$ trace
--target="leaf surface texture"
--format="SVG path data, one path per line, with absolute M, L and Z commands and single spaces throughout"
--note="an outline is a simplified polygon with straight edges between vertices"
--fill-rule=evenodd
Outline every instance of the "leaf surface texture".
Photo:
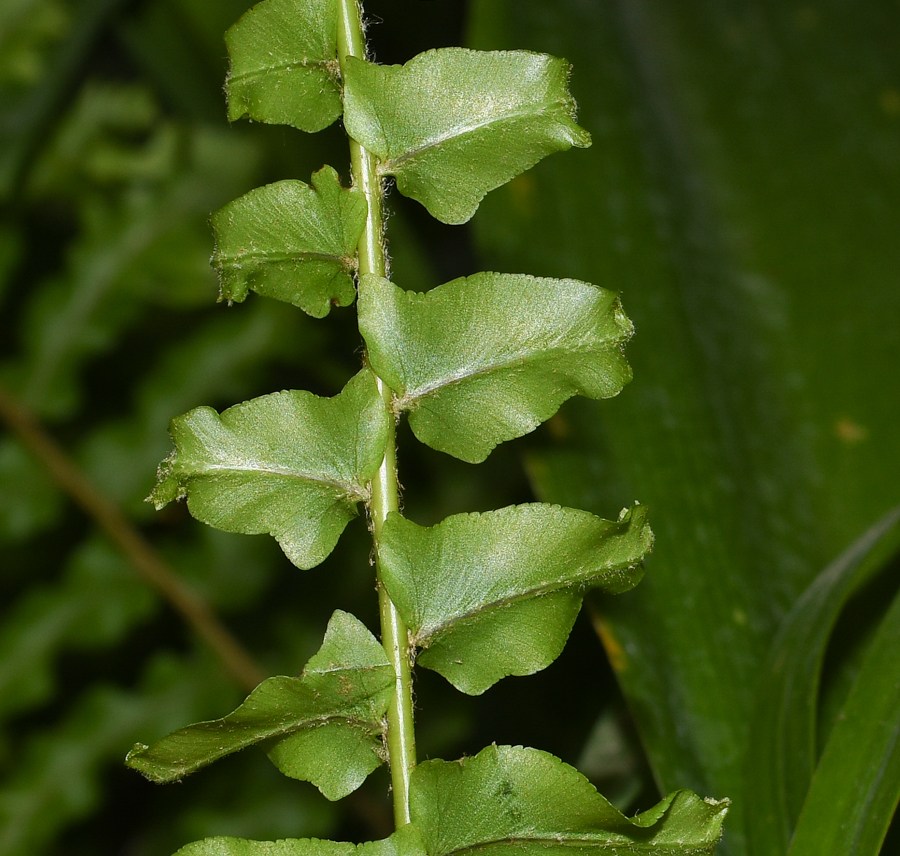
M 326 167 L 313 175 L 311 186 L 296 180 L 281 181 L 252 191 L 221 209 L 210 219 L 217 239 L 212 263 L 219 273 L 222 299 L 242 303 L 249 290 L 293 304 L 318 319 L 327 315 L 332 305 L 347 306 L 356 298 L 352 273 L 356 246 L 365 223 L 366 207 L 365 197 L 357 191 L 342 189 L 336 170 Z
M 345 69 L 344 118 L 348 134 L 380 158 L 382 174 L 395 176 L 400 192 L 422 203 L 431 215 L 445 223 L 458 224 L 471 219 L 484 195 L 530 168 L 550 153 L 590 145 L 590 135 L 574 122 L 575 104 L 567 89 L 569 65 L 562 59 L 525 51 L 482 52 L 459 48 L 444 48 L 423 53 L 401 66 L 380 66 L 349 57 Z
M 557 412 L 562 402 L 577 394 L 599 399 L 615 396 L 632 377 L 622 349 L 633 329 L 614 292 L 584 282 L 495 273 L 481 273 L 452 281 L 424 294 L 406 292 L 381 277 L 366 275 L 360 285 L 359 318 L 371 365 L 397 394 L 399 408 L 408 411 L 410 424 L 419 441 L 473 464 L 483 461 L 497 444 L 526 434 Z
M 235 711 L 224 718 L 181 728 L 150 747 L 138 743 L 128 755 L 127 764 L 157 783 L 173 782 L 243 748 L 269 741 L 269 757 L 284 774 L 296 778 L 313 782 L 328 799 L 336 800 L 354 791 L 380 763 L 381 720 L 393 691 L 393 671 L 380 644 L 358 620 L 345 612 L 334 612 L 322 646 L 298 678 L 280 676 L 267 679 Z
M 356 504 L 367 497 L 367 483 L 380 466 L 390 422 L 371 372 L 364 370 L 354 377 L 337 397 L 326 399 L 304 391 L 284 391 L 248 401 L 218 414 L 210 407 L 201 407 L 173 420 L 170 428 L 177 450 L 161 465 L 158 483 L 150 498 L 158 507 L 184 496 L 193 517 L 225 531 L 249 534 L 268 533 L 276 538 L 291 561 L 300 568 L 313 568 L 330 553 L 347 523 L 356 513 Z
M 417 659 L 421 665 L 439 672 L 460 690 L 478 695 L 507 675 L 527 675 L 545 668 L 561 653 L 588 588 L 599 588 L 611 593 L 627 591 L 642 579 L 641 561 L 652 545 L 652 534 L 646 522 L 646 508 L 638 506 L 623 513 L 619 521 L 610 522 L 583 511 L 542 504 L 528 504 L 485 513 L 457 514 L 430 528 L 421 527 L 397 514 L 388 515 L 378 552 L 383 582 L 410 630 L 413 643 L 423 649 Z

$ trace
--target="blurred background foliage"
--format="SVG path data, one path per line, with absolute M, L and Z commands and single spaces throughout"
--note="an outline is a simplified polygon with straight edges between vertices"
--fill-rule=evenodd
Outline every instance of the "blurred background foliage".
M 636 380 L 616 401 L 571 403 L 531 438 L 501 447 L 477 469 L 421 447 L 401 430 L 401 472 L 408 515 L 420 523 L 540 497 L 612 516 L 636 498 L 651 505 L 658 542 L 640 589 L 585 611 L 562 658 L 538 677 L 508 680 L 478 699 L 463 699 L 427 672 L 417 681 L 420 756 L 453 758 L 494 741 L 538 746 L 576 765 L 625 811 L 647 808 L 661 790 L 684 786 L 736 801 L 722 853 L 754 852 L 754 816 L 746 763 L 769 652 L 780 623 L 811 580 L 900 499 L 900 240 L 900 4 L 685 0 L 368 0 L 369 32 L 379 62 L 402 62 L 426 48 L 455 44 L 548 51 L 572 60 L 581 123 L 595 136 L 592 150 L 551 158 L 487 199 L 470 228 L 442 227 L 394 192 L 389 229 L 395 281 L 417 291 L 480 269 L 575 277 L 619 290 L 639 332 L 629 350 Z M 332 609 L 348 609 L 375 628 L 377 618 L 365 528 L 356 522 L 327 562 L 310 573 L 295 570 L 268 538 L 225 535 L 194 523 L 181 506 L 156 514 L 145 502 L 158 462 L 169 452 L 168 419 L 202 403 L 219 408 L 284 387 L 334 395 L 356 370 L 361 345 L 351 310 L 315 322 L 289 306 L 254 298 L 238 308 L 216 304 L 208 215 L 252 187 L 333 165 L 347 180 L 346 145 L 338 127 L 310 138 L 290 129 L 226 123 L 221 89 L 227 65 L 221 34 L 249 5 L 241 0 L 3 0 L 0 13 L 0 377 L 6 423 L 0 439 L 0 854 L 163 854 L 202 836 L 373 838 L 390 831 L 387 779 L 381 774 L 342 804 L 329 804 L 311 786 L 282 778 L 260 752 L 237 756 L 174 787 L 154 787 L 120 765 L 131 744 L 233 709 L 246 689 L 93 517 L 55 481 L 33 431 L 46 431 L 86 485 L 110 501 L 151 545 L 155 557 L 217 614 L 263 674 L 296 674 L 318 646 Z M 896 537 L 891 535 L 854 590 L 828 650 L 816 725 L 823 745 L 897 586 Z

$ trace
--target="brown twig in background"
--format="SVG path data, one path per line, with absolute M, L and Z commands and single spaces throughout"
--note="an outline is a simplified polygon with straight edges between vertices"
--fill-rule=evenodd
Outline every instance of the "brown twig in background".
M 54 480 L 107 535 L 122 552 L 141 576 L 167 601 L 197 634 L 217 654 L 232 677 L 245 688 L 253 689 L 266 675 L 201 598 L 181 582 L 171 567 L 166 563 L 117 506 L 106 499 L 90 482 L 29 411 L 0 385 L 0 417 L 44 466 Z

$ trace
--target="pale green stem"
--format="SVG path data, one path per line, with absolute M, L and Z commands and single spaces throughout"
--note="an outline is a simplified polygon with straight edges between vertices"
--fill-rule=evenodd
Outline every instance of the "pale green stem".
M 395 822 L 398 827 L 410 822 L 408 793 L 410 775 L 415 763 L 415 747 L 409 641 L 407 628 L 380 581 L 380 568 L 377 567 L 382 643 L 394 669 L 396 686 L 394 697 L 387 713 L 387 742 L 392 783 Z M 368 273 L 386 276 L 386 259 L 383 241 L 383 192 L 382 181 L 378 174 L 376 158 L 360 144 L 350 138 L 351 161 L 354 186 L 362 190 L 368 203 L 366 226 L 358 246 L 360 276 Z M 370 508 L 373 536 L 377 553 L 383 524 L 390 511 L 399 511 L 395 441 L 392 404 L 393 392 L 381 378 L 376 379 L 386 407 L 391 415 L 391 429 L 383 462 L 372 484 Z M 366 54 L 360 7 L 355 0 L 340 0 L 340 17 L 338 35 L 338 53 L 342 70 L 347 56 L 365 58 Z

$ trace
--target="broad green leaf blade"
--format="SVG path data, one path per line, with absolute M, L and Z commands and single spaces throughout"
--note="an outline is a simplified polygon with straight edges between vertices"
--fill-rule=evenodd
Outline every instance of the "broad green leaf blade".
M 378 550 L 381 579 L 408 626 L 413 644 L 422 649 L 417 663 L 438 672 L 464 693 L 478 695 L 507 675 L 528 675 L 545 668 L 560 655 L 588 588 L 598 588 L 611 593 L 627 591 L 642 579 L 642 560 L 652 547 L 652 534 L 646 522 L 646 507 L 638 506 L 624 511 L 615 524 L 576 509 L 531 503 L 483 513 L 453 515 L 432 528 L 421 527 L 397 514 L 388 515 Z
M 285 839 L 277 841 L 255 841 L 230 837 L 215 837 L 192 843 L 180 849 L 174 856 L 426 856 L 421 834 L 415 826 L 410 824 L 399 829 L 387 839 L 355 845 L 351 843 L 312 839 Z
M 817 768 L 791 842 L 789 856 L 818 856 L 826 853 L 877 856 L 900 797 L 900 605 L 898 593 L 867 654 L 851 692 L 834 726 Z
M 583 282 L 494 273 L 480 273 L 447 283 L 424 294 L 406 292 L 381 277 L 366 275 L 360 285 L 359 322 L 373 369 L 397 392 L 399 409 L 409 411 L 410 424 L 419 441 L 474 464 L 483 461 L 497 444 L 526 434 L 557 412 L 561 403 L 578 394 L 597 399 L 615 396 L 632 377 L 622 349 L 634 330 L 614 292 Z
M 188 726 L 169 735 L 150 747 L 138 743 L 127 756 L 126 764 L 159 784 L 176 781 L 224 757 L 252 745 L 268 742 L 269 755 L 278 768 L 288 776 L 312 782 L 330 800 L 340 799 L 355 790 L 382 761 L 380 757 L 382 720 L 393 691 L 393 671 L 380 644 L 358 620 L 347 613 L 336 611 L 330 621 L 322 647 L 306 666 L 300 677 L 275 677 L 265 680 L 236 711 L 221 719 Z
M 546 752 L 522 747 L 490 746 L 475 756 L 455 762 L 427 761 L 413 769 L 410 788 L 410 810 L 413 823 L 421 829 L 429 856 L 512 853 L 527 856 L 543 854 L 669 854 L 711 854 L 719 840 L 729 801 L 704 800 L 687 791 L 674 792 L 651 810 L 628 819 L 597 792 L 593 785 L 576 770 Z
M 754 805 L 754 823 L 747 829 L 748 845 L 753 854 L 782 854 L 786 852 L 812 780 L 817 760 L 816 734 L 821 668 L 830 636 L 842 608 L 872 564 L 871 558 L 883 545 L 897 541 L 900 509 L 895 509 L 869 530 L 816 578 L 785 619 L 770 651 L 768 661 L 763 668 L 759 698 L 750 736 L 753 751 L 749 753 L 744 791 L 745 802 Z M 858 852 L 851 848 L 823 848 L 820 852 Z
M 254 190 L 224 207 L 210 219 L 217 240 L 212 262 L 220 276 L 221 298 L 231 302 L 243 302 L 249 290 L 290 303 L 318 319 L 326 316 L 333 305 L 346 306 L 354 302 L 355 290 L 352 274 L 355 262 L 355 248 L 364 227 L 367 207 L 364 195 L 358 191 L 342 189 L 336 170 L 325 167 L 312 176 L 312 186 L 293 180 L 282 181 Z
M 344 86 L 344 120 L 349 135 L 379 157 L 381 173 L 395 176 L 400 192 L 421 202 L 433 217 L 450 224 L 464 223 L 472 217 L 484 196 L 554 152 L 590 145 L 590 135 L 574 122 L 575 104 L 567 89 L 569 66 L 564 60 L 532 52 L 480 52 L 459 48 L 446 48 L 423 53 L 401 66 L 380 66 L 350 57 L 346 63 Z
M 337 4 L 331 0 L 265 0 L 248 10 L 227 32 L 225 39 L 231 61 L 231 68 L 226 84 L 229 119 L 233 121 L 246 116 L 253 120 L 273 124 L 286 124 L 307 132 L 316 132 L 329 126 L 342 114 L 337 53 Z
M 150 498 L 158 508 L 185 496 L 192 516 L 224 531 L 252 534 L 267 533 L 275 537 L 290 560 L 301 569 L 313 568 L 331 552 L 347 523 L 356 515 L 356 504 L 368 497 L 367 484 L 382 462 L 390 421 L 372 375 L 366 369 L 354 377 L 337 397 L 325 399 L 303 391 L 286 391 L 257 398 L 224 411 L 221 416 L 209 407 L 198 408 L 173 420 L 170 428 L 177 450 L 160 465 L 159 481 Z
M 569 404 L 550 443 L 532 457 L 531 468 L 539 498 L 602 513 L 635 495 L 653 509 L 656 542 L 644 582 L 628 598 L 597 599 L 619 677 L 660 785 L 735 798 L 721 856 L 745 856 L 744 827 L 754 822 L 756 805 L 741 798 L 761 669 L 780 623 L 815 575 L 900 500 L 900 398 L 895 393 L 898 316 L 900 160 L 883 155 L 896 147 L 895 93 L 883 75 L 900 57 L 886 33 L 898 30 L 896 6 L 794 6 L 773 0 L 750 4 L 716 4 L 701 0 L 590 3 L 574 0 L 472 0 L 473 47 L 529 47 L 568 57 L 577 71 L 571 82 L 582 124 L 595 134 L 592 151 L 549 160 L 486 198 L 474 223 L 484 268 L 552 272 L 617 286 L 638 332 L 627 350 L 636 384 L 609 407 L 579 400 Z

